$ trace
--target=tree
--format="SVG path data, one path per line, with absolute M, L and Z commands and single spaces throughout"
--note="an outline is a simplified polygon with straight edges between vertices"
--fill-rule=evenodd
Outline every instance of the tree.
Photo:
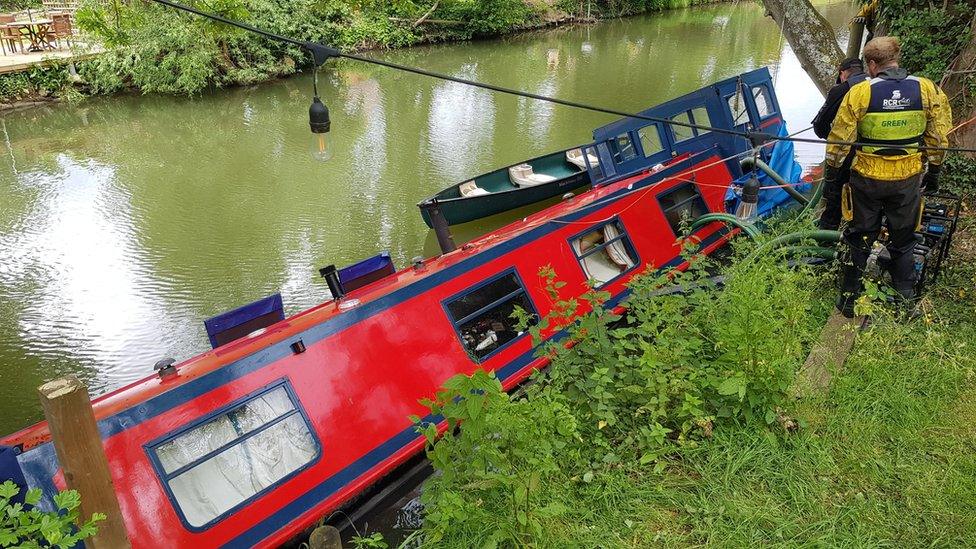
M 831 26 L 819 12 L 810 4 L 809 0 L 762 0 L 768 13 L 779 26 L 784 36 L 796 54 L 803 68 L 809 75 L 823 95 L 835 84 L 837 67 L 845 53 L 838 47 L 836 36 Z
M 954 114 L 957 121 L 961 123 L 968 121 L 976 117 L 976 71 L 976 13 L 974 13 L 970 27 L 970 40 L 955 59 L 950 64 L 941 84 L 944 90 L 956 107 Z M 953 145 L 965 148 L 976 148 L 976 122 L 972 122 L 959 128 L 950 136 Z M 969 155 L 976 158 L 976 154 Z

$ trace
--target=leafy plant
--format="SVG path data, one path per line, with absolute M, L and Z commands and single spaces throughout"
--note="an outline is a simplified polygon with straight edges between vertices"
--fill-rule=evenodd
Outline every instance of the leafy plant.
M 536 543 L 571 510 L 574 493 L 611 481 L 621 469 L 657 475 L 666 470 L 676 454 L 712 437 L 714 429 L 739 423 L 775 426 L 798 365 L 803 359 L 807 334 L 816 331 L 809 311 L 813 296 L 809 269 L 788 269 L 771 258 L 738 262 L 727 269 L 725 287 L 718 292 L 709 276 L 711 266 L 704 258 L 689 256 L 690 268 L 635 276 L 624 315 L 605 306 L 610 295 L 591 284 L 579 298 L 563 298 L 566 285 L 549 266 L 538 273 L 547 292 L 549 313 L 532 326 L 524 310 L 515 313 L 539 345 L 537 353 L 551 362 L 517 396 L 507 397 L 494 374 L 481 371 L 451 378 L 433 400 L 424 402 L 435 416 L 446 420 L 446 433 L 439 439 L 437 425 L 413 418 L 428 441 L 427 453 L 438 473 L 428 484 L 423 495 L 427 514 L 424 530 L 428 543 L 462 544 L 465 539 L 487 539 L 489 545 L 523 545 Z
M 104 514 L 94 513 L 88 521 L 76 527 L 80 516 L 80 496 L 77 491 L 71 490 L 61 492 L 53 497 L 57 512 L 43 512 L 37 506 L 43 493 L 38 489 L 28 490 L 24 496 L 24 503 L 12 503 L 11 500 L 19 494 L 20 488 L 14 482 L 7 480 L 0 484 L 0 547 L 16 547 L 22 549 L 28 549 L 44 547 L 72 548 L 79 542 L 96 534 L 98 530 L 96 524 L 106 518 Z

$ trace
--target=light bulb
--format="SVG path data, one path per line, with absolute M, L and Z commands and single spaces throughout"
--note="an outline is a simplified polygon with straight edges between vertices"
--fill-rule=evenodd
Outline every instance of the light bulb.
M 311 155 L 314 160 L 321 162 L 325 162 L 331 159 L 333 155 L 332 145 L 329 141 L 326 133 L 313 133 L 310 150 Z
M 734 215 L 741 220 L 751 220 L 757 218 L 758 208 L 758 197 L 760 189 L 760 182 L 754 177 L 750 177 L 743 186 L 739 204 Z

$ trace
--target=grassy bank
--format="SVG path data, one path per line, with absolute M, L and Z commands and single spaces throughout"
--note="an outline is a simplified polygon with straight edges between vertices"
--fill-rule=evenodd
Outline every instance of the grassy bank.
M 924 298 L 924 316 L 911 322 L 897 320 L 875 302 L 872 327 L 859 334 L 851 356 L 826 393 L 801 400 L 790 398 L 789 387 L 832 304 L 835 277 L 812 269 L 788 269 L 770 261 L 735 263 L 725 292 L 651 298 L 643 291 L 657 284 L 647 279 L 636 283 L 627 327 L 610 328 L 605 314 L 586 316 L 576 349 L 555 351 L 551 373 L 517 397 L 509 398 L 487 374 L 454 379 L 432 408 L 464 423 L 466 428 L 433 444 L 428 453 L 440 473 L 425 488 L 426 522 L 420 538 L 429 546 L 645 547 L 656 546 L 971 546 L 976 521 L 976 359 L 973 354 L 976 270 L 973 239 L 963 236 L 942 281 Z M 478 397 L 455 399 L 477 389 Z M 971 218 L 962 233 L 972 234 Z
M 76 22 L 89 38 L 103 44 L 108 52 L 78 65 L 82 85 L 70 84 L 65 66 L 55 66 L 14 75 L 0 75 L 0 104 L 39 98 L 79 98 L 85 95 L 108 94 L 124 91 L 192 95 L 214 88 L 252 84 L 296 73 L 310 67 L 310 59 L 302 50 L 148 2 L 103 2 L 99 0 L 83 1 Z M 628 15 L 711 2 L 716 0 L 618 0 L 585 2 L 565 0 L 436 0 L 383 2 L 368 0 L 221 0 L 215 2 L 189 1 L 185 3 L 285 35 L 332 45 L 347 51 L 402 47 L 426 43 L 492 37 L 552 25 Z

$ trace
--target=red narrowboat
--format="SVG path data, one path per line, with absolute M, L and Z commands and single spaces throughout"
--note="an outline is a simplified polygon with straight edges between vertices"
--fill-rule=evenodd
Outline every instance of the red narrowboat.
M 627 281 L 642 270 L 680 266 L 679 225 L 684 217 L 728 211 L 735 199 L 733 182 L 744 178 L 737 158 L 753 147 L 741 137 L 627 118 L 596 130 L 584 157 L 596 156 L 600 161 L 587 166 L 593 189 L 472 241 L 451 252 L 394 271 L 384 256 L 331 274 L 338 298 L 284 319 L 279 296 L 266 299 L 206 322 L 215 349 L 177 364 L 161 362 L 156 374 L 94 399 L 93 405 L 128 533 L 133 547 L 271 547 L 285 542 L 365 490 L 424 447 L 407 416 L 425 413 L 418 400 L 431 396 L 452 375 L 492 369 L 508 389 L 545 364 L 534 356 L 530 336 L 517 330 L 510 315 L 515 306 L 545 316 L 551 308 L 538 272 L 549 264 L 570 289 L 582 293 L 590 279 L 612 295 L 608 305 L 616 308 L 627 295 Z M 641 113 L 711 127 L 784 131 L 768 70 L 759 69 L 702 89 Z M 43 490 L 45 506 L 65 484 L 45 422 L 0 439 L 0 477 Z M 730 236 L 723 226 L 713 223 L 697 231 L 705 252 L 715 251 Z M 761 192 L 761 214 L 790 199 L 779 189 Z

